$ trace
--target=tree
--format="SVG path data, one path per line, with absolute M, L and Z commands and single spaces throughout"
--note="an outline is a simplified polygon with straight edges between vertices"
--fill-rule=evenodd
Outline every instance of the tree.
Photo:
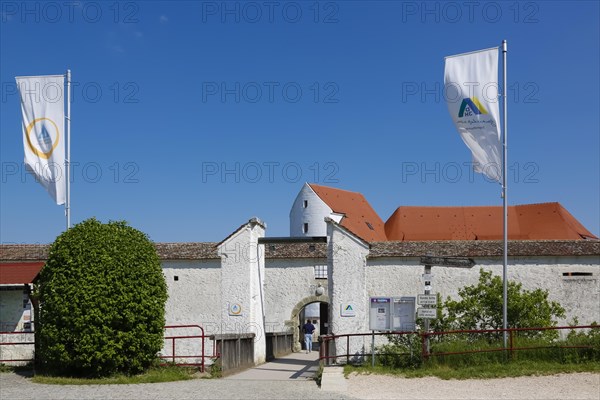
M 140 372 L 152 364 L 163 344 L 164 314 L 167 290 L 159 259 L 153 244 L 145 234 L 129 226 L 123 221 L 104 224 L 93 218 L 76 225 L 59 236 L 51 246 L 48 259 L 40 274 L 36 292 L 40 305 L 40 312 L 36 333 L 37 350 L 36 357 L 38 364 L 45 370 L 61 374 L 92 376 L 104 376 L 120 372 L 133 374 Z
M 500 276 L 493 276 L 492 272 L 481 269 L 478 284 L 464 287 L 458 291 L 460 300 L 452 300 L 449 296 L 443 305 L 444 311 L 442 318 L 435 322 L 434 329 L 440 330 L 501 329 L 503 325 L 503 284 Z M 538 289 L 529 291 L 522 289 L 522 284 L 514 281 L 509 281 L 507 288 L 508 297 L 507 314 L 507 323 L 509 328 L 543 327 L 557 326 L 556 318 L 565 318 L 565 310 L 559 303 L 548 300 L 548 290 Z M 543 336 L 552 337 L 557 335 L 556 331 L 549 331 Z M 539 331 L 532 331 L 529 336 L 541 335 Z

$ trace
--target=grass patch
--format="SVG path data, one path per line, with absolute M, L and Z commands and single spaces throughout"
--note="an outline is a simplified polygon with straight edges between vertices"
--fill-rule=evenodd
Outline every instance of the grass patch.
M 3 363 L 0 363 L 0 373 L 14 373 L 31 372 L 33 371 L 33 367 L 32 363 L 29 363 L 25 365 L 15 366 L 8 365 Z
M 117 375 L 109 377 L 97 378 L 62 377 L 40 374 L 34 376 L 31 381 L 35 383 L 46 384 L 69 385 L 86 385 L 109 384 L 130 384 L 153 383 L 179 381 L 193 379 L 197 377 L 197 369 L 174 366 L 155 366 L 142 374 L 136 375 Z
M 9 366 L 5 364 L 0 364 L 0 373 L 13 372 L 14 368 L 14 367 Z
M 212 363 L 209 367 L 208 365 L 209 370 L 209 374 L 205 378 L 215 379 L 220 378 L 223 376 L 221 361 L 220 357 L 219 359 L 214 360 L 213 365 Z
M 502 348 L 502 341 L 498 338 L 473 337 L 468 335 L 454 335 L 443 340 L 431 340 L 431 356 L 425 361 L 420 358 L 421 342 L 412 337 L 398 337 L 390 336 L 390 343 L 379 347 L 375 367 L 371 367 L 370 357 L 365 357 L 365 362 L 359 367 L 346 366 L 345 371 L 346 376 L 351 372 L 366 373 L 391 374 L 408 378 L 432 376 L 444 379 L 484 379 L 581 372 L 589 372 L 600 373 L 600 331 L 596 330 L 586 333 L 571 333 L 564 339 L 560 340 L 544 337 L 531 337 L 523 335 L 513 335 L 513 348 L 521 348 L 527 350 L 515 350 L 510 354 L 504 351 L 493 351 Z M 444 353 L 459 353 L 468 351 L 482 351 L 464 354 L 441 354 Z M 575 348 L 578 346 L 586 346 L 586 348 Z
M 478 365 L 466 366 L 428 363 L 414 369 L 401 369 L 378 365 L 372 368 L 370 364 L 359 366 L 346 365 L 344 369 L 345 376 L 353 372 L 365 374 L 383 374 L 399 376 L 407 378 L 436 377 L 446 380 L 453 379 L 487 379 L 511 377 L 552 375 L 562 373 L 591 372 L 600 373 L 600 363 L 593 361 L 571 364 L 567 364 L 559 362 L 531 360 L 520 360 L 504 363 L 490 363 Z

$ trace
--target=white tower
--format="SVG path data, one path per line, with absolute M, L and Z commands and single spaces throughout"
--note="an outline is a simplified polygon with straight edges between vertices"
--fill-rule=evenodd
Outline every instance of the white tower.
M 290 237 L 307 237 L 326 236 L 327 232 L 327 227 L 324 221 L 325 217 L 329 217 L 338 222 L 342 219 L 342 215 L 336 214 L 315 192 L 308 183 L 305 183 L 294 202 L 290 212 Z

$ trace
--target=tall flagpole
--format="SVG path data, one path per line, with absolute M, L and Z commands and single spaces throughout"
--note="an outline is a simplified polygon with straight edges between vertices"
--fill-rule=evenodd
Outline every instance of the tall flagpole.
M 503 338 L 504 348 L 507 348 L 507 306 L 508 299 L 507 290 L 507 275 L 508 253 L 508 211 L 507 188 L 507 101 L 507 40 L 502 40 L 503 66 L 503 132 L 502 136 L 503 142 L 503 160 L 502 183 L 503 213 L 503 330 Z
M 68 69 L 66 75 L 66 82 L 67 99 L 66 126 L 66 151 L 65 166 L 66 188 L 65 210 L 66 222 L 66 227 L 67 231 L 71 226 L 70 215 L 70 155 L 70 150 L 71 140 L 70 135 L 71 131 L 70 126 L 71 118 L 70 114 L 71 104 L 71 92 L 70 88 L 71 84 L 71 71 L 72 70 Z

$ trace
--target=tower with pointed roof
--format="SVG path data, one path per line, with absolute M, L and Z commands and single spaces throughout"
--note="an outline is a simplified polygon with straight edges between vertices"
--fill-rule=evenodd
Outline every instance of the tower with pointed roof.
M 386 241 L 384 223 L 361 193 L 313 184 L 305 183 L 295 200 L 290 212 L 290 237 L 299 237 L 327 236 L 325 217 L 329 217 L 366 241 Z

